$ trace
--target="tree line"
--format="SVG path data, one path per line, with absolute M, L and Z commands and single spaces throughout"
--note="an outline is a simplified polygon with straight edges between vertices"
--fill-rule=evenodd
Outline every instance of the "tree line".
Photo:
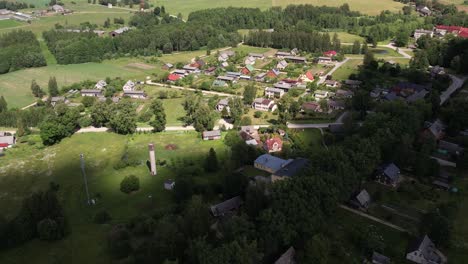
M 29 31 L 17 30 L 19 31 L 14 31 L 0 35 L 0 74 L 1 74 L 26 68 L 46 66 L 46 61 L 41 51 L 40 45 L 34 34 Z
M 28 5 L 28 4 L 23 2 L 9 1 L 3 0 L 1 1 L 0 2 L 0 9 L 6 9 L 10 10 L 15 11 L 22 9 L 30 8 L 34 8 L 34 5 L 32 4 Z

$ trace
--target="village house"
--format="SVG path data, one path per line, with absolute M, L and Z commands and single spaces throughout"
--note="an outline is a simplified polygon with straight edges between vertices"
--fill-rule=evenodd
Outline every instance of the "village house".
M 220 62 L 226 62 L 229 58 L 230 57 L 234 56 L 235 54 L 235 52 L 230 50 L 225 50 L 227 51 L 223 51 L 219 53 L 218 60 Z
M 430 72 L 432 77 L 434 77 L 438 75 L 443 75 L 445 74 L 445 70 L 444 67 L 442 67 L 438 65 L 434 66 L 430 66 Z
M 314 93 L 314 98 L 318 101 L 323 99 L 327 99 L 329 97 L 329 93 L 328 91 L 320 90 L 316 90 Z
M 280 71 L 276 69 L 272 69 L 270 70 L 266 73 L 266 76 L 269 78 L 276 78 L 280 75 Z
M 206 62 L 205 61 L 201 59 L 198 59 L 196 60 L 190 64 L 191 67 L 195 67 L 195 68 L 199 69 L 203 68 L 206 64 Z
M 283 89 L 267 87 L 266 89 L 265 87 L 265 96 L 270 99 L 275 98 L 282 98 L 282 97 L 285 93 L 285 91 Z
M 333 50 L 330 50 L 323 53 L 323 55 L 327 57 L 331 57 L 329 58 L 336 56 L 337 54 L 337 52 Z
M 286 160 L 273 156 L 269 154 L 264 154 L 260 156 L 254 161 L 254 167 L 260 170 L 266 171 L 266 172 L 270 173 L 274 173 L 292 161 L 292 159 Z
M 188 75 L 188 72 L 186 70 L 182 69 L 174 69 L 176 70 L 172 71 L 172 74 L 178 75 L 183 77 L 184 76 Z
M 221 131 L 219 130 L 214 130 L 212 131 L 203 131 L 202 134 L 202 139 L 205 140 L 217 140 L 221 139 Z
M 13 135 L 9 133 L 5 132 L 0 132 L 0 150 L 7 149 L 5 148 L 10 148 L 14 145 L 16 144 L 16 137 Z
M 362 83 L 362 81 L 356 80 L 352 80 L 348 79 L 344 81 L 344 84 L 350 88 L 356 89 L 359 88 Z
M 96 83 L 94 88 L 100 90 L 106 87 L 107 85 L 107 83 L 103 80 L 101 80 Z
M 268 111 L 272 112 L 276 110 L 277 109 L 277 105 L 276 104 L 273 100 L 262 98 L 256 98 L 253 103 L 252 106 L 255 110 L 264 111 Z
M 244 62 L 245 65 L 251 65 L 255 64 L 256 61 L 254 57 L 250 57 L 250 56 L 246 58 Z
M 283 58 L 287 56 L 291 56 L 292 54 L 289 52 L 285 52 L 279 51 L 274 55 L 278 58 Z
M 244 80 L 249 80 L 252 78 L 248 75 L 240 75 L 239 79 Z
M 223 68 L 225 68 L 229 66 L 229 63 L 227 62 L 223 62 L 219 65 Z
M 280 258 L 273 264 L 296 264 L 295 257 L 295 249 L 292 247 L 290 247 L 287 251 L 280 256 Z
M 226 82 L 234 83 L 235 82 L 235 78 L 227 76 L 218 76 L 217 79 L 218 80 Z
M 175 186 L 175 181 L 171 179 L 167 179 L 169 180 L 165 180 L 164 183 L 164 189 L 169 190 L 173 190 Z
M 439 119 L 437 119 L 433 122 L 425 122 L 424 126 L 426 127 L 425 132 L 425 134 L 429 134 L 428 135 L 433 137 L 435 140 L 439 140 L 443 138 L 445 135 L 445 124 Z
M 218 204 L 211 206 L 210 207 L 211 212 L 214 217 L 222 217 L 231 215 L 233 212 L 238 210 L 243 203 L 243 202 L 240 196 L 237 196 L 232 198 Z
M 50 100 L 51 105 L 54 107 L 58 104 L 61 103 L 68 103 L 69 101 L 65 97 L 61 96 L 57 96 L 55 97 L 51 97 Z
M 283 141 L 278 137 L 274 137 L 265 140 L 264 149 L 269 153 L 280 152 L 282 151 Z
M 332 58 L 330 57 L 318 57 L 318 59 L 317 63 L 320 64 L 329 64 L 333 62 Z
M 249 53 L 248 56 L 251 57 L 255 58 L 256 59 L 264 59 L 264 54 L 258 53 Z
M 354 93 L 353 92 L 348 90 L 339 89 L 335 92 L 335 96 L 338 98 L 345 98 L 349 99 L 353 97 L 354 95 Z
M 190 74 L 195 73 L 199 73 L 199 69 L 196 67 L 194 67 L 190 65 L 184 65 L 183 70 L 184 70 L 188 73 Z
M 129 91 L 124 91 L 124 92 L 123 96 L 128 97 L 135 99 L 146 99 L 147 94 L 143 91 L 127 90 Z
M 227 87 L 229 86 L 226 82 L 222 80 L 217 79 L 213 81 L 212 86 L 213 87 Z
M 419 16 L 429 16 L 433 13 L 432 12 L 427 6 L 425 6 L 420 5 L 416 7 L 416 11 L 421 15 Z
M 381 254 L 374 251 L 372 257 L 372 264 L 391 264 L 391 259 Z
M 288 63 L 284 60 L 282 60 L 278 62 L 276 66 L 276 68 L 280 70 L 284 70 L 288 65 Z
M 129 31 L 131 29 L 128 27 L 124 27 L 120 28 L 110 32 L 109 34 L 111 37 L 115 37 L 120 35 L 124 33 L 125 32 Z
M 306 102 L 302 104 L 301 110 L 304 112 L 308 113 L 317 112 L 321 112 L 320 104 L 316 102 Z
M 241 73 L 245 75 L 249 75 L 252 74 L 255 69 L 252 65 L 246 65 L 241 71 Z
M 81 90 L 81 96 L 94 97 L 98 97 L 103 96 L 103 91 L 98 89 L 85 89 Z
M 284 56 L 284 60 L 289 61 L 296 63 L 305 63 L 307 62 L 305 57 L 293 56 Z
M 465 149 L 460 146 L 460 145 L 443 140 L 439 140 L 438 145 L 438 150 L 447 154 L 453 157 L 457 157 L 461 155 Z
M 344 110 L 345 108 L 345 103 L 341 101 L 329 100 L 327 102 L 328 109 L 331 111 Z
M 279 170 L 272 174 L 271 177 L 271 182 L 274 182 L 273 183 L 278 180 L 283 180 L 294 176 L 298 174 L 302 171 L 308 166 L 309 162 L 307 159 L 301 158 L 297 158 L 292 161 L 288 163 Z
M 356 195 L 354 195 L 350 201 L 351 206 L 355 207 L 355 208 L 363 210 L 367 210 L 370 204 L 371 200 L 369 193 L 364 189 L 363 189 Z
M 241 74 L 242 76 L 241 72 L 226 72 L 226 76 L 231 77 L 236 79 L 240 78 Z
M 418 29 L 416 29 L 413 35 L 415 40 L 418 40 L 421 36 L 426 35 L 432 38 L 434 35 L 434 31 L 430 30 Z
M 394 163 L 390 163 L 381 167 L 377 170 L 376 178 L 377 182 L 395 187 L 397 186 L 399 180 L 400 174 L 400 170 Z
M 268 73 L 261 73 L 255 76 L 255 81 L 260 82 L 264 82 L 265 78 L 267 74 Z
M 162 67 L 163 70 L 169 70 L 173 68 L 175 66 L 173 64 L 169 63 L 165 63 Z
M 413 262 L 420 264 L 443 264 L 447 263 L 447 258 L 436 248 L 434 244 L 426 234 L 424 237 L 416 241 L 410 245 L 409 251 L 406 255 L 406 259 Z
M 172 73 L 168 75 L 167 80 L 169 82 L 175 82 L 184 77 L 182 76 L 184 75 L 181 75 Z
M 13 12 L 15 13 L 11 14 L 11 18 L 19 21 L 26 22 L 33 20 L 35 18 L 32 16 L 24 13 L 18 12 Z
M 224 99 L 219 100 L 216 106 L 216 110 L 219 112 L 222 112 L 225 108 L 228 113 L 230 112 L 229 101 L 229 99 L 228 98 L 224 98 Z
M 313 82 L 315 79 L 314 75 L 311 71 L 307 71 L 306 73 L 301 75 L 298 79 L 305 83 Z
M 254 126 L 241 126 L 241 129 L 239 133 L 240 137 L 247 143 L 249 140 L 250 142 L 254 141 L 257 143 L 253 145 L 257 145 L 260 141 L 260 136 L 257 129 L 256 130 Z
M 284 90 L 286 92 L 293 88 L 293 87 L 290 83 L 283 81 L 279 81 L 281 82 L 278 82 L 273 85 L 274 87 L 275 88 Z
M 456 36 L 463 38 L 468 38 L 468 28 L 457 26 L 453 26 L 437 25 L 435 28 L 436 33 L 441 36 L 444 36 L 445 34 L 450 33 Z
M 0 9 L 0 21 L 3 20 L 7 20 L 11 18 L 10 14 L 13 13 L 9 10 L 5 9 Z
M 65 10 L 63 6 L 55 4 L 56 5 L 54 5 L 50 8 L 56 13 L 65 13 Z
M 211 67 L 210 67 L 205 70 L 205 74 L 208 75 L 213 75 L 215 73 L 216 69 L 217 68 L 213 66 Z
M 339 83 L 337 81 L 333 80 L 326 80 L 325 82 L 325 86 L 327 87 L 334 88 L 338 87 Z
M 123 87 L 123 91 L 125 92 L 130 91 L 134 91 L 136 86 L 136 85 L 133 81 L 129 80 L 128 80 Z

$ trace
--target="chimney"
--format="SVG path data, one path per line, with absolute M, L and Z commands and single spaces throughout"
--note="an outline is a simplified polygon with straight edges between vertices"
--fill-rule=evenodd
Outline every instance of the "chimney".
M 156 175 L 157 173 L 156 168 L 155 153 L 154 144 L 152 143 L 151 142 L 148 146 L 149 150 L 150 162 L 151 175 Z

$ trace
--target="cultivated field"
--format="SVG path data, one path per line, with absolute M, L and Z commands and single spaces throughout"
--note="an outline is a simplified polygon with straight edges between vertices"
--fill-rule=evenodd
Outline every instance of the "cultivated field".
M 46 189 L 51 180 L 61 185 L 59 194 L 72 228 L 71 234 L 64 240 L 52 243 L 35 240 L 23 246 L 0 253 L 0 264 L 35 262 L 39 264 L 53 263 L 59 260 L 60 263 L 110 263 L 106 249 L 105 234 L 108 229 L 107 225 L 97 225 L 92 223 L 92 218 L 97 211 L 104 209 L 110 213 L 115 224 L 144 212 L 148 212 L 156 208 L 164 208 L 172 205 L 171 193 L 163 189 L 163 180 L 174 177 L 174 169 L 166 167 L 159 167 L 157 176 L 150 176 L 146 164 L 148 143 L 155 142 L 158 159 L 179 164 L 181 159 L 190 159 L 200 163 L 211 146 L 215 149 L 219 159 L 223 157 L 226 149 L 222 141 L 202 141 L 196 132 L 167 133 L 124 136 L 108 133 L 96 133 L 75 135 L 54 146 L 43 149 L 37 135 L 29 140 L 37 143 L 31 147 L 28 143 L 20 144 L 17 148 L 11 149 L 2 160 L 0 166 L 0 186 L 2 215 L 9 218 L 18 210 L 22 199 L 34 191 Z M 95 206 L 87 206 L 82 178 L 80 171 L 79 154 L 85 154 L 87 172 L 90 192 L 93 197 L 99 197 Z M 134 174 L 140 178 L 140 191 L 129 195 L 123 194 L 118 187 L 123 177 Z M 130 158 L 142 161 L 141 165 L 118 170 L 113 168 L 122 156 L 126 147 Z M 216 181 L 221 178 L 208 174 L 204 174 L 203 181 Z M 165 150 L 167 144 L 175 144 L 176 150 Z
M 355 11 L 359 11 L 366 14 L 375 15 L 379 13 L 384 10 L 388 10 L 394 12 L 402 11 L 401 10 L 404 5 L 398 2 L 391 0 L 372 1 L 364 0 L 330 0 L 326 1 L 318 0 L 272 0 L 272 6 L 286 6 L 292 4 L 309 4 L 319 6 L 324 6 L 322 5 L 331 6 L 342 6 L 345 2 L 349 4 L 351 10 Z

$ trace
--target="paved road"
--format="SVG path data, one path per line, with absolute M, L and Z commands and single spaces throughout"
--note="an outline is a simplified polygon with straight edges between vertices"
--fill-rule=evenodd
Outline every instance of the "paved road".
M 198 92 L 200 91 L 204 94 L 214 95 L 232 97 L 237 96 L 241 98 L 243 97 L 243 96 L 226 93 L 212 91 L 208 91 L 192 88 L 180 87 L 182 86 L 169 85 L 161 83 L 153 82 L 149 80 L 145 82 L 147 85 L 163 87 L 172 89 L 185 90 L 190 91 L 194 91 Z
M 443 105 L 451 96 L 455 91 L 462 87 L 465 81 L 467 80 L 468 76 L 463 76 L 465 77 L 460 78 L 454 75 L 450 74 L 449 75 L 452 80 L 452 83 L 447 90 L 442 93 L 440 97 L 440 105 Z
M 365 213 L 351 208 L 344 205 L 339 205 L 340 208 L 347 210 L 356 214 L 362 216 L 371 220 L 387 226 L 399 231 L 403 232 L 410 233 L 409 231 L 401 227 L 397 226 L 393 224 Z

